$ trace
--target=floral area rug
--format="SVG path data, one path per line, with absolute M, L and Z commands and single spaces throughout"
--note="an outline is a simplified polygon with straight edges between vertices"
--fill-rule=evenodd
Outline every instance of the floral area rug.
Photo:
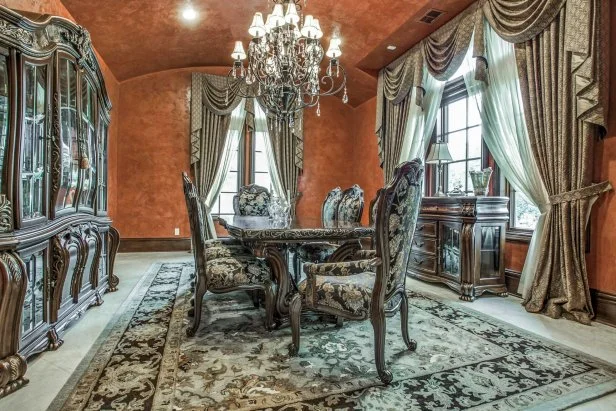
M 300 356 L 289 358 L 290 329 L 267 332 L 263 326 L 264 309 L 255 309 L 246 294 L 205 295 L 201 329 L 194 338 L 187 338 L 184 332 L 190 300 L 189 284 L 193 268 L 189 263 L 157 263 L 125 304 L 117 321 L 108 328 L 50 408 L 60 410 L 242 410 L 265 409 L 275 410 L 378 409 L 405 410 L 464 409 L 468 408 L 506 410 L 531 409 L 562 409 L 616 391 L 616 367 L 518 329 L 487 316 L 414 293 L 410 294 L 410 330 L 418 345 L 417 352 L 406 352 L 400 332 L 400 315 L 387 319 L 386 357 L 395 381 L 386 387 L 381 384 L 374 365 L 373 336 L 370 322 L 346 322 L 339 328 L 313 315 L 303 317 Z

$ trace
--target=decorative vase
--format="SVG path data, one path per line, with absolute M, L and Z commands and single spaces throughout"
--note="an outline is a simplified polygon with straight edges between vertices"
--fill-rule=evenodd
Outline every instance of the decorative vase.
M 480 171 L 469 171 L 473 187 L 473 191 L 475 196 L 483 196 L 487 195 L 489 181 L 493 171 L 491 166 Z

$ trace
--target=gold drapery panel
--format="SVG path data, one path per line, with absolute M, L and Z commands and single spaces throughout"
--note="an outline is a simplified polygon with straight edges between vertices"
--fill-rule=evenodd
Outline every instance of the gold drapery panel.
M 291 128 L 284 122 L 280 124 L 274 118 L 268 117 L 267 123 L 277 168 L 283 189 L 289 192 L 292 199 L 297 199 L 298 191 L 298 179 L 301 169 L 297 164 L 295 155 L 299 146 L 301 145 L 301 141 Z M 292 201 L 292 215 L 294 215 L 295 209 L 295 201 Z
M 499 35 L 503 39 L 511 43 L 519 43 L 527 41 L 535 37 L 550 25 L 558 14 L 563 6 L 568 0 L 484 0 L 483 5 L 483 12 L 490 25 Z
M 237 91 L 239 86 L 237 82 L 229 84 L 226 77 L 200 73 L 193 73 L 191 89 L 191 163 L 194 167 L 196 184 L 199 194 L 206 195 L 214 183 L 215 175 L 221 160 L 233 110 L 237 107 L 242 100 Z
M 378 84 L 376 121 L 375 130 L 378 142 L 380 164 L 384 171 L 385 178 L 387 182 L 399 159 L 399 152 L 395 148 L 401 148 L 405 136 L 409 105 L 408 97 L 411 93 L 413 87 L 417 87 L 416 99 L 413 103 L 422 106 L 425 93 L 422 82 L 425 66 L 436 79 L 445 80 L 457 71 L 463 61 L 471 42 L 476 26 L 480 26 L 481 34 L 476 35 L 473 45 L 473 53 L 477 58 L 476 79 L 487 81 L 487 67 L 484 55 L 483 32 L 483 15 L 478 3 L 474 3 L 457 16 L 414 47 L 394 62 L 380 71 Z
M 586 228 L 592 205 L 600 193 L 611 189 L 609 182 L 592 184 L 593 144 L 605 125 L 605 109 L 603 93 L 607 90 L 606 84 L 605 47 L 606 34 L 602 31 L 607 25 L 603 20 L 607 14 L 607 3 L 603 0 L 568 0 L 554 19 L 543 31 L 528 41 L 516 44 L 516 56 L 530 141 L 541 175 L 551 200 L 551 208 L 546 217 L 546 228 L 540 243 L 540 259 L 530 292 L 523 302 L 529 312 L 544 312 L 551 317 L 557 318 L 563 316 L 588 324 L 594 315 L 591 303 L 585 262 Z

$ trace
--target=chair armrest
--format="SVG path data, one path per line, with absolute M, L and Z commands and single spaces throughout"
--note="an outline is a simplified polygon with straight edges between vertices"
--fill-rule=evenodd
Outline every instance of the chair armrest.
M 233 245 L 242 245 L 240 241 L 236 239 L 232 238 L 221 238 L 217 239 L 207 240 L 205 243 L 205 248 L 219 247 Z
M 359 251 L 358 249 L 352 257 L 358 260 L 364 260 L 376 258 L 376 250 L 366 249 L 360 249 Z
M 304 266 L 304 271 L 307 276 L 310 277 L 317 275 L 324 276 L 345 276 L 364 273 L 373 271 L 373 268 L 381 264 L 381 260 L 377 258 L 369 260 L 359 260 L 342 262 L 317 264 L 307 263 Z

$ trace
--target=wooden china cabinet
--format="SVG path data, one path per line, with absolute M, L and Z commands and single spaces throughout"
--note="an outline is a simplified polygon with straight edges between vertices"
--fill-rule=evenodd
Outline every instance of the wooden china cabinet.
M 0 398 L 25 384 L 26 358 L 42 351 L 60 347 L 64 330 L 90 306 L 101 305 L 103 292 L 116 290 L 119 280 L 113 273 L 113 264 L 119 243 L 119 236 L 107 214 L 107 136 L 111 106 L 101 71 L 86 30 L 63 18 L 44 16 L 24 16 L 0 6 Z

